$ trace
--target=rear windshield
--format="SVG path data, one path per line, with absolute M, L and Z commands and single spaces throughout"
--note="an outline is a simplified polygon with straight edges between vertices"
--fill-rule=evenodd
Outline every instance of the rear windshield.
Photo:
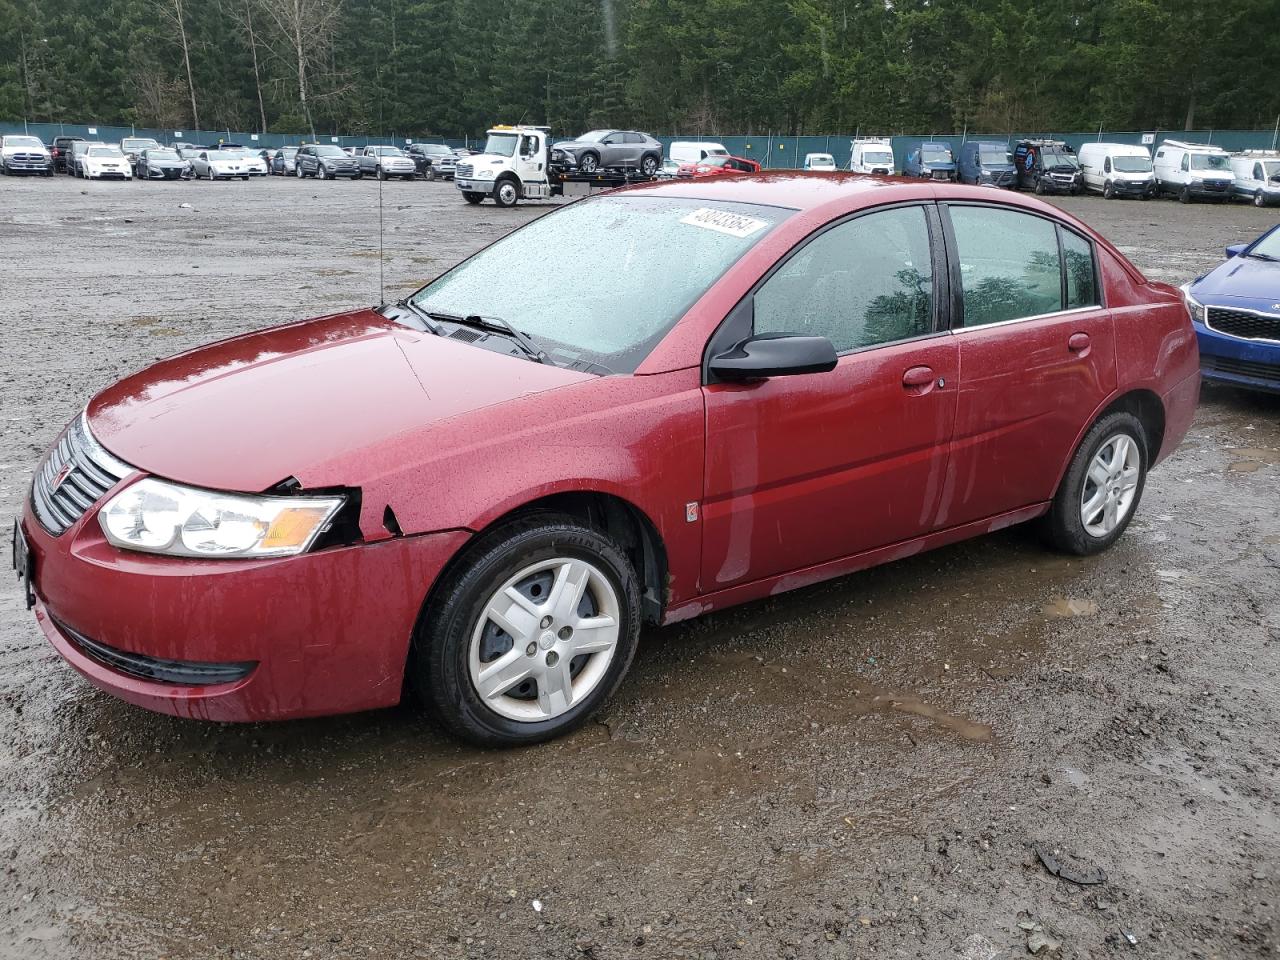
M 502 239 L 423 288 L 411 299 L 429 312 L 458 317 L 497 316 L 529 335 L 554 363 L 630 374 L 702 294 L 740 257 L 793 211 L 772 207 L 685 198 L 614 196 L 580 201 L 541 218 Z

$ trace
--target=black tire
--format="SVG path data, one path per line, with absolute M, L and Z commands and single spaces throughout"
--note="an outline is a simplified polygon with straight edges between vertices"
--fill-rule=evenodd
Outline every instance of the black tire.
M 1186 204 L 1191 202 L 1191 196 L 1189 187 L 1184 185 L 1178 193 L 1178 199 L 1180 203 Z
M 1147 437 L 1140 421 L 1127 411 L 1117 411 L 1100 418 L 1088 431 L 1074 454 L 1042 526 L 1043 535 L 1052 546 L 1064 552 L 1085 556 L 1100 552 L 1111 546 L 1123 533 L 1139 508 L 1150 462 Z M 1139 460 L 1138 478 L 1133 500 L 1126 514 L 1114 529 L 1104 536 L 1094 536 L 1086 530 L 1081 515 L 1081 505 L 1090 465 L 1101 448 L 1117 434 L 1125 434 L 1136 443 Z
M 652 154 L 647 154 L 642 157 L 640 167 L 643 175 L 649 177 L 653 177 L 659 166 L 659 158 Z
M 428 165 L 424 173 L 424 178 L 430 182 L 434 182 L 436 178 L 435 170 L 433 165 Z
M 1253 200 L 1255 207 L 1261 208 L 1266 206 L 1266 198 L 1264 192 L 1260 189 L 1255 192 Z
M 598 155 L 593 152 L 588 151 L 581 156 L 578 160 L 578 169 L 584 173 L 594 173 L 599 169 L 600 159 Z
M 381 181 L 385 181 L 389 178 L 386 172 L 379 164 L 376 174 L 377 179 Z
M 477 205 L 481 203 L 485 196 L 483 193 L 473 192 L 463 192 L 463 198 L 468 204 Z
M 519 184 L 510 176 L 500 178 L 495 184 L 492 194 L 494 202 L 500 207 L 505 208 L 514 207 L 519 199 Z
M 1037 178 L 1034 187 L 1034 193 L 1037 195 L 1044 195 L 1045 191 L 1042 178 Z
M 571 517 L 546 512 L 513 523 L 481 538 L 436 588 L 429 610 L 425 609 L 415 633 L 407 670 L 407 684 L 429 710 L 454 735 L 480 746 L 518 746 L 544 741 L 571 731 L 585 722 L 618 687 L 634 656 L 640 630 L 639 583 L 626 555 L 602 532 Z M 472 683 L 469 666 L 471 638 L 493 592 L 525 567 L 561 556 L 588 561 L 607 578 L 618 599 L 619 631 L 611 662 L 593 689 L 561 715 L 544 720 L 522 721 L 508 718 L 486 705 Z
M 1103 194 L 1103 198 L 1109 200 L 1115 199 L 1115 190 L 1111 180 L 1104 183 Z

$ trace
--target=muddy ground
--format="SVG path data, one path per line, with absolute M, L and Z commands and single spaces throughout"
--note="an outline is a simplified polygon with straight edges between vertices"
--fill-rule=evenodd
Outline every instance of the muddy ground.
M 1280 500 L 1280 401 L 1209 389 L 1184 447 L 1151 477 L 1138 517 L 1114 550 L 1088 561 L 1057 556 L 1017 529 L 645 636 L 629 679 L 599 722 L 560 742 L 517 752 L 480 752 L 451 742 L 407 708 L 345 718 L 264 726 L 221 726 L 155 716 L 96 692 L 58 659 L 11 588 L 0 591 L 0 956 L 22 958 L 389 958 L 1020 957 L 1049 937 L 1065 957 L 1236 958 L 1280 955 Z M 17 512 L 39 454 L 93 392 L 126 371 L 206 340 L 272 323 L 376 302 L 379 293 L 376 183 L 92 184 L 1 179 L 0 516 Z M 1082 198 L 1063 203 L 1109 236 L 1151 275 L 1179 283 L 1218 261 L 1224 243 L 1249 239 L 1278 218 L 1275 211 Z M 386 291 L 398 295 L 541 210 L 466 207 L 447 183 L 384 185 Z M 1032 849 L 1038 843 L 1076 869 L 1102 868 L 1106 883 L 1083 887 L 1050 876 Z

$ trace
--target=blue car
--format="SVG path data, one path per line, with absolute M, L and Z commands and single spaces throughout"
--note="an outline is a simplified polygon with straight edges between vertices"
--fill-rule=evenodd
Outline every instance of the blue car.
M 914 176 L 929 179 L 947 181 L 956 180 L 956 167 L 950 145 L 945 142 L 923 142 L 913 148 L 907 153 L 902 172 L 904 176 Z
M 1226 247 L 1227 261 L 1183 288 L 1198 338 L 1203 379 L 1243 388 L 1280 393 L 1280 224 L 1249 244 L 1237 244 Z

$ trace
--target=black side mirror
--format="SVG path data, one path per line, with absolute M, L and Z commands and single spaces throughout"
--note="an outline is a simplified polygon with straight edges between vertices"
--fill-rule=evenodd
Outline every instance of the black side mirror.
M 1249 244 L 1241 243 L 1225 246 L 1225 257 L 1229 259 L 1239 256 Z
M 834 346 L 827 337 L 781 333 L 762 335 L 745 340 L 710 361 L 709 370 L 718 380 L 736 382 L 782 376 L 827 372 L 836 366 L 837 356 Z

